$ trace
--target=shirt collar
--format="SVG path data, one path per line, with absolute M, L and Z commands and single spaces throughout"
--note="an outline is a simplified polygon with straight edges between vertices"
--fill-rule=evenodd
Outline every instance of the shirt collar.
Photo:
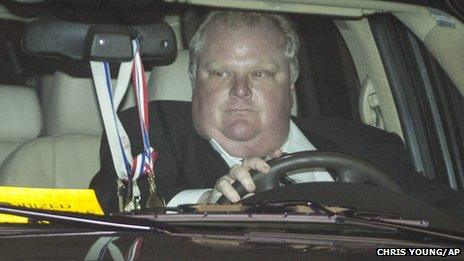
M 288 137 L 284 143 L 281 148 L 284 153 L 291 153 L 308 150 L 317 150 L 309 141 L 305 136 L 294 123 L 291 119 L 290 124 Z M 243 158 L 233 156 L 228 153 L 212 138 L 209 141 L 212 146 L 221 156 L 225 160 L 229 167 L 231 167 L 237 164 L 242 164 Z
M 221 156 L 226 162 L 229 167 L 231 167 L 238 164 L 241 164 L 243 160 L 243 158 L 236 157 L 231 155 L 224 150 L 215 140 L 214 138 L 211 138 L 209 141 L 212 146 Z

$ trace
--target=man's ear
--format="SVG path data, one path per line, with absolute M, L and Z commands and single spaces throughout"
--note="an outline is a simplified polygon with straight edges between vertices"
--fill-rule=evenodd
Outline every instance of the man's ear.
M 191 86 L 192 94 L 195 89 L 195 83 L 192 78 L 190 78 Z
M 292 108 L 294 104 L 294 99 L 296 99 L 295 86 L 295 85 L 293 82 L 290 86 L 290 108 Z

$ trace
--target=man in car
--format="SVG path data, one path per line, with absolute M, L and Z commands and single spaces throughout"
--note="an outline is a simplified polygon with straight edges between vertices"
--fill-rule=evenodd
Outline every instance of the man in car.
M 235 203 L 241 198 L 231 185 L 236 181 L 240 182 L 249 193 L 256 189 L 250 175 L 250 170 L 257 170 L 265 175 L 271 170 L 266 160 L 289 153 L 307 150 L 319 150 L 339 152 L 363 158 L 375 164 L 384 170 L 411 196 L 421 198 L 437 206 L 449 208 L 458 203 L 464 205 L 460 194 L 436 185 L 415 172 L 409 160 L 401 139 L 396 135 L 371 127 L 341 119 L 312 118 L 308 119 L 291 118 L 292 96 L 298 73 L 298 37 L 290 22 L 282 16 L 273 14 L 226 11 L 220 11 L 210 14 L 192 39 L 190 46 L 190 62 L 189 71 L 193 90 L 192 103 L 158 101 L 150 103 L 150 139 L 160 156 L 155 163 L 155 178 L 158 191 L 166 201 L 172 200 L 176 203 L 190 203 L 192 199 L 214 203 L 222 194 Z M 91 183 L 105 212 L 118 212 L 116 185 L 117 181 L 105 134 L 102 140 L 101 155 L 102 167 Z M 140 133 L 135 109 L 122 112 L 120 117 L 131 140 L 133 154 L 137 155 L 142 152 Z M 322 169 L 296 175 L 292 178 L 298 182 L 321 181 L 333 181 L 327 170 Z M 144 207 L 149 194 L 148 183 L 145 177 L 138 181 L 142 195 L 141 202 Z M 197 190 L 206 188 L 214 190 Z

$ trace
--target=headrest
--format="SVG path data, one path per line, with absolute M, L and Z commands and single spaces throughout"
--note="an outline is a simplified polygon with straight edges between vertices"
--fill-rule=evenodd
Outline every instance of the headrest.
M 0 141 L 10 141 L 30 139 L 36 138 L 40 133 L 42 126 L 42 118 L 40 106 L 37 95 L 34 89 L 22 86 L 0 85 Z
M 192 93 L 191 84 L 188 73 L 189 51 L 184 49 L 182 50 L 178 50 L 177 56 L 175 60 L 172 64 L 165 66 L 154 67 L 152 71 L 148 85 L 150 89 L 150 100 L 168 100 L 187 101 L 191 101 Z
M 68 75 L 60 71 L 56 71 L 47 84 L 49 93 L 44 99 L 48 105 L 45 109 L 46 126 L 45 131 L 47 135 L 51 136 L 74 135 L 86 135 L 97 136 L 102 134 L 102 122 L 92 79 L 88 78 L 79 78 Z

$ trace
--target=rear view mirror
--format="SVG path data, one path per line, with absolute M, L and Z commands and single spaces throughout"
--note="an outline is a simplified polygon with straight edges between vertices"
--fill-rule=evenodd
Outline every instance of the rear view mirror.
M 163 22 L 151 24 L 129 26 L 119 25 L 98 25 L 81 23 L 52 19 L 39 19 L 29 22 L 25 29 L 23 36 L 23 47 L 26 52 L 33 55 L 53 56 L 58 58 L 85 61 L 92 59 L 98 61 L 104 60 L 114 62 L 120 62 L 130 60 L 132 57 L 131 39 L 138 37 L 140 43 L 141 57 L 145 60 L 152 60 L 161 61 L 171 59 L 175 54 L 177 49 L 175 35 L 169 25 Z

